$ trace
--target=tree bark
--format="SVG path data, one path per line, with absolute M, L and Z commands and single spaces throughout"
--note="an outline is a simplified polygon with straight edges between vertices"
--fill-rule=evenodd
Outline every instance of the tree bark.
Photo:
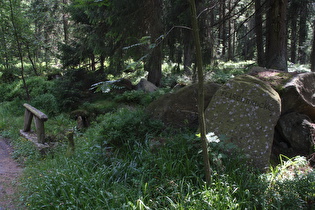
M 5 30 L 3 25 L 1 25 L 1 36 L 2 34 L 1 41 L 1 45 L 3 46 L 4 50 L 3 49 L 3 54 L 1 54 L 1 56 L 4 61 L 5 62 L 3 62 L 6 69 L 9 69 L 9 53 L 8 49 L 7 44 L 5 33 L 6 30 Z
M 148 63 L 146 66 L 148 73 L 148 81 L 152 83 L 158 87 L 160 86 L 162 75 L 162 66 L 161 68 L 162 61 L 162 57 L 161 46 L 156 46 L 153 50 L 151 54 L 149 56 Z
M 17 44 L 18 49 L 18 53 L 21 65 L 21 75 L 23 84 L 26 94 L 27 100 L 30 101 L 30 96 L 27 84 L 26 83 L 25 77 L 24 74 L 24 66 L 23 55 L 21 41 L 18 33 L 18 30 L 16 22 L 16 18 L 14 14 L 13 5 L 12 0 L 9 0 L 10 10 L 10 15 L 13 28 L 13 32 L 15 40 Z M 19 32 L 20 34 L 21 32 L 21 31 Z
M 299 61 L 301 64 L 305 64 L 306 62 L 306 52 L 305 54 L 306 43 L 305 43 L 307 39 L 307 19 L 308 15 L 307 8 L 304 4 L 302 8 L 301 6 L 300 18 L 299 25 Z
M 209 186 L 211 182 L 211 171 L 209 158 L 208 153 L 208 146 L 206 138 L 205 116 L 204 113 L 204 79 L 202 65 L 202 58 L 200 42 L 199 34 L 199 30 L 197 20 L 196 8 L 195 4 L 195 0 L 189 0 L 190 5 L 191 9 L 191 13 L 192 25 L 195 43 L 196 57 L 197 68 L 198 76 L 198 108 L 199 122 L 201 137 L 202 147 L 202 151 L 204 163 L 205 171 L 205 176 L 207 185 Z
M 191 32 L 187 30 L 186 32 L 186 29 L 183 33 L 184 39 L 184 71 L 187 75 L 191 75 L 192 73 L 191 69 L 193 58 L 192 51 L 193 53 L 193 44 L 192 40 L 193 40 L 191 36 Z
M 63 24 L 64 41 L 65 44 L 68 44 L 69 36 L 69 27 L 68 16 L 65 10 L 65 8 L 68 4 L 68 0 L 62 0 L 63 6 L 62 18 Z
M 261 0 L 255 0 L 255 27 L 256 39 L 257 57 L 257 64 L 260 66 L 265 66 L 265 61 L 263 35 L 263 28 L 262 24 L 263 22 L 262 18 L 263 14 L 263 7 L 261 3 Z
M 105 69 L 105 57 L 102 53 L 100 56 L 100 66 L 99 70 L 101 73 L 102 75 L 104 73 Z
M 315 20 L 313 23 L 313 38 L 312 49 L 310 59 L 311 67 L 311 71 L 314 72 L 315 72 Z
M 36 76 L 39 76 L 38 71 L 37 73 L 37 69 L 34 61 L 32 58 L 31 54 L 28 43 L 26 46 L 27 50 L 27 54 L 30 62 L 31 62 L 34 73 Z
M 226 14 L 225 12 L 226 8 L 225 4 L 225 0 L 221 0 L 220 8 L 221 20 L 223 20 L 222 24 L 221 25 L 222 29 L 221 27 L 221 32 L 222 48 L 222 57 L 225 57 L 226 53 Z
M 149 19 L 149 30 L 151 37 L 151 42 L 156 44 L 154 45 L 156 45 L 152 50 L 151 54 L 149 56 L 147 64 L 145 67 L 148 72 L 148 81 L 152 83 L 158 87 L 160 86 L 162 75 L 162 51 L 160 43 L 162 43 L 157 40 L 162 34 L 163 36 L 163 29 L 161 21 L 161 16 L 162 6 L 161 8 L 162 3 L 161 0 L 150 0 L 149 4 L 150 4 L 151 8 L 155 8 L 151 10 L 152 13 Z
M 266 67 L 269 68 L 287 71 L 287 43 L 286 24 L 286 20 L 287 8 L 288 0 L 269 0 L 267 19 L 270 21 L 267 24 L 266 61 Z
M 295 1 L 292 1 L 290 5 L 289 11 L 290 17 L 289 19 L 291 27 L 291 38 L 290 36 L 291 44 L 290 55 L 290 59 L 292 63 L 296 63 L 297 59 L 296 60 L 297 50 L 297 34 L 298 30 L 297 29 L 298 15 L 300 10 L 300 6 L 299 2 Z
M 228 40 L 228 57 L 227 55 L 228 60 L 233 60 L 233 52 L 232 41 L 234 36 L 232 32 L 232 21 L 230 17 L 228 20 L 228 37 L 229 35 Z M 231 0 L 228 3 L 228 10 L 230 11 L 232 9 L 231 6 Z

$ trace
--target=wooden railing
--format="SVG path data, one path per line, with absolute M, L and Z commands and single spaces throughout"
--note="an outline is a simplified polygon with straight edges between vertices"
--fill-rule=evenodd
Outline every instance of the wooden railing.
M 25 103 L 23 106 L 25 107 L 24 123 L 24 127 L 23 132 L 30 132 L 31 130 L 32 119 L 34 118 L 35 122 L 36 131 L 37 135 L 37 143 L 44 144 L 45 142 L 45 135 L 44 122 L 48 120 L 48 117 L 42 112 L 30 105 Z

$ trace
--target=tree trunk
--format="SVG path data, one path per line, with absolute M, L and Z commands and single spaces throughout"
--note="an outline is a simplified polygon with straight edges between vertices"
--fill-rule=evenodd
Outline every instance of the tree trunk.
M 266 57 L 266 67 L 269 68 L 287 71 L 287 47 L 286 49 L 287 43 L 286 24 L 286 20 L 287 8 L 288 0 L 269 0 L 267 18 L 270 24 L 267 24 Z
M 64 41 L 65 44 L 68 44 L 69 35 L 69 31 L 68 33 L 69 29 L 68 16 L 65 10 L 65 8 L 68 4 L 68 0 L 62 0 L 63 6 L 62 18 L 63 24 Z
M 299 61 L 301 64 L 305 64 L 306 62 L 306 52 L 305 54 L 307 35 L 307 20 L 308 14 L 306 5 L 303 5 L 303 7 L 301 7 L 300 17 L 299 26 Z
M 95 55 L 92 53 L 90 57 L 91 61 L 91 66 L 90 66 L 92 71 L 95 72 L 96 70 L 96 66 Z
M 28 43 L 26 46 L 27 50 L 27 54 L 30 62 L 31 62 L 34 73 L 36 76 L 39 76 L 38 71 L 37 73 L 37 69 L 34 61 L 32 58 L 31 54 Z
M 310 59 L 311 67 L 311 71 L 314 72 L 315 72 L 315 20 L 313 23 L 313 38 L 312 49 Z
M 158 87 L 160 84 L 162 76 L 162 55 L 161 42 L 157 40 L 163 33 L 163 28 L 161 20 L 162 3 L 161 0 L 150 0 L 150 4 L 152 8 L 154 8 L 150 17 L 149 24 L 149 30 L 151 37 L 151 42 L 156 44 L 151 53 L 149 56 L 147 65 L 145 65 L 145 67 L 148 72 L 148 81 L 152 83 Z
M 244 56 L 245 60 L 250 60 L 254 59 L 255 45 L 255 30 L 254 32 L 255 26 L 255 20 L 254 18 L 250 18 L 249 20 L 248 18 L 248 23 L 246 29 L 248 31 L 246 36 L 244 37 L 245 41 L 245 42 L 244 51 L 245 49 Z
M 9 69 L 9 52 L 8 50 L 6 38 L 5 34 L 5 30 L 3 25 L 1 25 L 1 36 L 2 34 L 1 41 L 1 45 L 2 45 L 4 49 L 3 51 L 4 51 L 2 55 L 0 55 L 4 58 L 1 58 L 5 61 L 3 62 L 6 69 Z
M 290 36 L 291 44 L 290 55 L 290 59 L 292 63 L 296 63 L 297 59 L 296 60 L 297 50 L 297 31 L 298 33 L 297 27 L 298 15 L 300 10 L 300 6 L 299 2 L 295 1 L 292 1 L 290 5 L 289 11 L 290 17 L 289 19 L 291 27 L 291 38 Z
M 100 66 L 99 70 L 101 73 L 102 75 L 104 73 L 105 69 L 105 57 L 102 53 L 100 56 Z
M 26 83 L 24 73 L 24 68 L 23 55 L 21 43 L 20 39 L 19 34 L 20 33 L 23 33 L 17 28 L 16 21 L 16 16 L 15 18 L 13 7 L 12 0 L 9 0 L 10 8 L 10 15 L 13 28 L 13 32 L 15 40 L 17 44 L 18 49 L 18 53 L 21 65 L 21 75 L 23 83 L 24 88 L 26 93 L 27 100 L 30 101 L 30 96 L 27 84 Z M 19 30 L 19 33 L 18 32 Z
M 228 42 L 228 60 L 233 60 L 233 53 L 232 42 L 234 35 L 233 37 L 232 28 L 232 21 L 230 17 L 228 20 L 228 37 L 229 35 Z M 228 9 L 230 12 L 231 8 L 231 0 L 228 3 Z
M 222 57 L 224 58 L 226 54 L 226 25 L 225 27 L 226 23 L 226 15 L 225 11 L 226 7 L 225 4 L 225 0 L 221 0 L 221 9 L 220 13 L 221 13 L 222 22 L 221 26 L 222 28 L 221 30 L 222 34 L 221 32 L 222 48 Z
M 208 147 L 206 137 L 205 117 L 204 112 L 204 79 L 202 65 L 202 58 L 200 42 L 198 25 L 197 20 L 196 8 L 195 4 L 195 0 L 189 0 L 191 9 L 191 13 L 192 25 L 195 43 L 196 57 L 197 68 L 198 74 L 198 106 L 199 124 L 201 136 L 203 160 L 204 160 L 205 174 L 206 182 L 208 186 L 210 185 L 211 181 L 211 171 L 208 153 Z
M 44 51 L 45 64 L 45 68 L 48 69 L 48 66 L 50 62 L 49 57 L 49 53 L 48 55 L 49 49 L 48 51 L 48 46 L 45 46 Z M 44 37 L 45 43 L 49 43 L 50 39 L 49 41 L 49 37 L 50 31 L 48 30 L 49 26 L 45 27 L 44 28 Z
M 182 33 L 184 33 L 184 67 L 184 71 L 187 75 L 191 75 L 192 73 L 191 69 L 193 58 L 193 53 L 192 55 L 193 48 L 193 44 L 192 40 L 193 40 L 191 36 L 191 32 L 187 30 L 186 30 Z
M 148 81 L 152 83 L 158 87 L 160 86 L 160 84 L 162 76 L 162 70 L 161 66 L 162 62 L 162 55 L 161 46 L 156 46 L 153 50 L 151 54 L 150 53 L 148 63 L 146 66 L 148 73 Z
M 257 60 L 258 66 L 265 66 L 265 60 L 263 40 L 263 24 L 262 26 L 263 20 L 262 21 L 263 11 L 263 7 L 261 3 L 261 0 L 255 0 L 255 26 L 256 40 L 257 56 Z

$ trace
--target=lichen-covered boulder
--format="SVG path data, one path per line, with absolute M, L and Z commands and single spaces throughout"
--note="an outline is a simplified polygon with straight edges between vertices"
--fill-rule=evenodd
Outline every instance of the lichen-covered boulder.
M 269 162 L 271 151 L 275 126 L 279 118 L 281 111 L 281 102 L 279 94 L 268 84 L 252 76 L 246 75 L 242 75 L 231 80 L 224 85 L 216 92 L 207 108 L 205 112 L 206 124 L 206 128 L 207 132 L 213 132 L 218 136 L 224 136 L 225 141 L 232 142 L 248 156 L 252 164 L 258 168 L 263 169 L 269 165 Z
M 194 84 L 182 88 L 173 93 L 163 95 L 158 99 L 150 104 L 147 108 L 147 112 L 152 115 L 153 118 L 162 120 L 166 124 L 175 128 L 183 128 L 198 129 L 198 108 L 197 104 L 198 92 L 198 84 Z M 218 89 L 220 85 L 213 83 L 205 83 L 204 87 L 205 91 L 205 105 L 208 105 L 211 99 L 214 94 Z
M 308 115 L 314 122 L 315 118 L 315 73 L 311 72 L 312 73 L 304 73 L 296 75 L 292 80 L 285 85 L 283 90 L 280 93 L 282 101 L 283 101 L 282 106 L 282 112 L 284 113 L 293 112 L 297 112 Z

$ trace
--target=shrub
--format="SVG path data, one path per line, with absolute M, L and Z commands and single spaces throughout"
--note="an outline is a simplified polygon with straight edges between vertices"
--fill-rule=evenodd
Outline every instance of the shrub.
M 89 113 L 89 117 L 92 118 L 101 114 L 105 114 L 109 112 L 115 111 L 119 106 L 115 101 L 111 100 L 96 100 L 98 101 L 90 102 L 86 102 L 81 105 L 83 106 L 80 106 L 80 109 L 86 110 L 87 113 Z
M 24 101 L 17 98 L 15 100 L 9 101 L 4 102 L 0 103 L 1 106 L 0 111 L 0 115 L 2 115 L 2 119 L 7 118 L 7 119 L 15 117 L 23 116 L 24 114 L 24 109 L 23 105 Z
M 125 144 L 131 144 L 137 141 L 140 142 L 144 142 L 145 137 L 148 133 L 152 134 L 156 134 L 160 132 L 163 128 L 163 124 L 159 121 L 151 120 L 143 110 L 137 109 L 131 110 L 133 109 L 123 108 L 114 113 L 109 113 L 104 115 L 102 121 L 100 122 L 101 128 L 98 134 L 99 138 L 99 144 L 102 145 L 121 146 Z
M 24 99 L 26 98 L 26 94 L 22 80 L 16 80 L 10 83 L 2 83 L 0 86 L 0 92 L 1 100 L 4 101 L 9 101 L 13 100 L 17 98 Z M 50 81 L 46 81 L 45 78 L 37 76 L 38 77 L 31 77 L 26 80 L 26 82 L 31 98 L 34 98 L 40 95 L 48 93 L 51 93 L 52 89 L 54 85 L 54 82 Z
M 64 114 L 60 114 L 60 115 L 49 117 L 49 119 L 45 124 L 46 140 L 55 142 L 58 141 L 62 142 L 66 144 L 67 142 L 66 143 L 67 138 L 66 135 L 69 130 L 74 130 L 76 123 L 74 120 L 70 119 L 70 118 L 68 115 Z M 66 146 L 64 145 L 59 145 L 62 146 Z
M 58 103 L 61 109 L 61 110 L 68 111 L 76 109 L 83 103 L 83 99 L 85 99 L 91 94 L 89 91 L 91 85 L 97 82 L 93 76 L 93 74 L 84 69 L 72 69 L 68 70 L 64 76 L 56 81 L 56 85 L 55 85 L 53 93 L 56 97 Z
M 137 91 L 135 90 L 131 91 L 127 91 L 121 94 L 118 94 L 114 96 L 114 101 L 118 103 L 135 104 L 139 105 L 146 106 L 154 100 L 158 98 L 160 96 L 170 91 L 167 89 L 159 89 L 155 91 L 150 93 L 149 93 L 142 91 Z
M 10 83 L 16 80 L 17 79 L 19 74 L 20 74 L 20 70 L 16 67 L 7 68 L 1 67 L 0 70 L 0 82 L 3 83 L 3 82 L 6 83 Z
M 16 81 L 9 83 L 1 83 L 0 86 L 0 91 L 1 101 L 11 101 L 17 98 L 19 98 L 20 99 L 25 98 L 26 94 L 25 95 L 25 90 L 23 89 L 23 85 L 21 80 L 16 80 Z
M 29 92 L 32 98 L 34 98 L 40 95 L 48 93 L 51 93 L 54 85 L 54 82 L 52 81 L 47 81 L 46 78 L 39 76 L 35 76 L 27 79 L 26 82 Z
M 53 116 L 60 112 L 58 112 L 58 106 L 57 101 L 54 95 L 50 94 L 51 93 L 47 93 L 45 94 L 39 95 L 34 98 L 31 102 L 30 104 L 44 113 L 49 116 Z

